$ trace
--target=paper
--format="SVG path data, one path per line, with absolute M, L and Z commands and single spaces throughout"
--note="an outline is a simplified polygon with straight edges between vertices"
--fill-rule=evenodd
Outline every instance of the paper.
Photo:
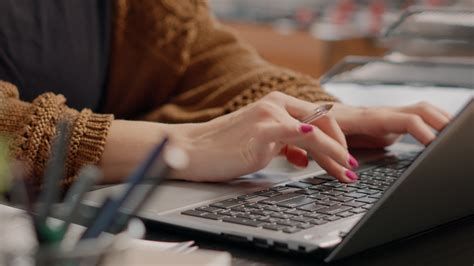
M 431 87 L 421 87 L 386 85 L 377 85 L 369 86 L 353 84 L 333 83 L 324 85 L 325 90 L 338 98 L 344 103 L 355 106 L 366 106 L 370 107 L 379 106 L 404 106 L 414 104 L 421 101 L 425 101 L 434 105 L 442 108 L 452 114 L 457 114 L 474 96 L 474 89 L 451 88 Z

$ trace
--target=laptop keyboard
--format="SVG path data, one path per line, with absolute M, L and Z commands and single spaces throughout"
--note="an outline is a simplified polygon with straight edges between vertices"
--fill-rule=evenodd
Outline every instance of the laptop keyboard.
M 309 228 L 367 212 L 378 199 L 382 196 L 384 191 L 399 177 L 414 160 L 419 153 L 412 153 L 393 157 L 388 157 L 373 163 L 374 167 L 358 171 L 359 179 L 356 183 L 344 184 L 327 175 L 323 175 L 304 179 L 300 181 L 251 193 L 182 212 L 181 214 L 213 220 L 259 228 L 265 230 L 280 231 L 286 233 L 295 233 Z

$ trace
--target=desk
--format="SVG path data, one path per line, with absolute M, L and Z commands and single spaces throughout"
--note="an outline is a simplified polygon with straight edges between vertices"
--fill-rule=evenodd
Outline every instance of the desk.
M 200 248 L 229 251 L 233 256 L 232 265 L 237 266 L 295 265 L 382 265 L 386 266 L 415 265 L 470 266 L 474 266 L 474 216 L 462 221 L 438 229 L 429 233 L 409 239 L 379 247 L 350 257 L 341 261 L 329 264 L 322 263 L 317 257 L 308 255 L 298 255 L 281 253 L 233 243 L 221 241 L 206 235 L 194 234 L 187 231 L 177 231 L 173 228 L 163 227 L 155 223 L 148 226 L 153 230 L 146 237 L 153 240 L 172 241 L 182 241 L 192 239 L 196 240 L 197 244 Z

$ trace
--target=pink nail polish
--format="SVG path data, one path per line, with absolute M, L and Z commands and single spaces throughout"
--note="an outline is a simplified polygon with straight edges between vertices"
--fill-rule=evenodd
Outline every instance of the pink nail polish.
M 349 170 L 345 170 L 347 171 L 345 173 L 348 178 L 353 181 L 356 181 L 358 178 L 357 174 Z
M 349 155 L 349 164 L 353 169 L 357 169 L 359 166 L 359 164 L 357 160 L 351 155 Z
M 308 133 L 312 131 L 313 131 L 313 126 L 308 124 L 302 124 L 300 127 L 301 132 L 304 133 Z

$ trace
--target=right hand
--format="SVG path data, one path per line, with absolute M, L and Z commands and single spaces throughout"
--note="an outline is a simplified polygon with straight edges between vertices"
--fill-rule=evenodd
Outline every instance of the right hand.
M 267 166 L 273 158 L 283 152 L 291 162 L 304 167 L 307 163 L 307 153 L 332 175 L 342 182 L 351 182 L 356 180 L 357 176 L 352 172 L 353 167 L 357 167 L 357 163 L 349 153 L 343 133 L 330 113 L 317 120 L 311 125 L 303 124 L 298 120 L 308 115 L 318 106 L 281 93 L 275 92 L 269 94 L 258 101 L 230 114 L 215 119 L 205 123 L 196 124 L 174 125 L 171 133 L 174 144 L 186 150 L 189 154 L 190 164 L 186 169 L 175 173 L 175 178 L 196 181 L 206 181 L 213 182 L 230 180 L 237 177 L 257 171 Z

